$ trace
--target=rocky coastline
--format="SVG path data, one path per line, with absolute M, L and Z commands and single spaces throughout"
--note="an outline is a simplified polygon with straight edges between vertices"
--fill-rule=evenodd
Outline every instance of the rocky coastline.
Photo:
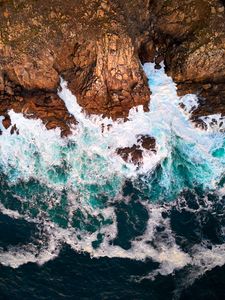
M 151 98 L 151 93 L 141 64 L 148 61 L 155 62 L 156 68 L 160 68 L 160 62 L 164 61 L 166 72 L 176 81 L 179 96 L 194 92 L 199 97 L 199 108 L 193 112 L 192 118 L 197 124 L 200 117 L 218 113 L 225 114 L 225 1 L 217 0 L 147 0 L 114 1 L 106 0 L 63 0 L 36 1 L 28 0 L 0 0 L 0 115 L 5 117 L 2 125 L 7 128 L 12 124 L 7 113 L 11 108 L 29 118 L 40 118 L 48 129 L 59 127 L 63 136 L 70 134 L 70 126 L 77 123 L 73 116 L 69 114 L 63 102 L 56 93 L 59 86 L 60 76 L 66 80 L 70 89 L 77 98 L 79 104 L 87 114 L 99 114 L 114 119 L 121 118 L 126 121 L 131 108 L 142 104 L 147 112 Z M 134 150 L 126 148 L 124 159 Z

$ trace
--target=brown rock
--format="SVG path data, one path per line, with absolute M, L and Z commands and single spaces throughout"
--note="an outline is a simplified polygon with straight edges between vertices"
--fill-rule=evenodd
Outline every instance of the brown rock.
M 29 0 L 18 3 L 14 1 L 3 1 L 2 6 L 3 11 L 7 11 L 7 17 L 0 19 L 1 34 L 0 43 L 1 69 L 12 82 L 26 90 L 43 90 L 47 93 L 55 92 L 59 84 L 59 73 L 63 75 L 69 82 L 70 87 L 77 97 L 79 104 L 90 114 L 100 114 L 114 118 L 127 116 L 130 108 L 139 105 L 143 105 L 147 111 L 150 97 L 150 93 L 147 82 L 139 61 L 140 46 L 144 44 L 149 48 L 154 49 L 154 45 L 149 42 L 150 38 L 147 32 L 149 24 L 149 0 L 130 0 L 129 4 L 119 0 L 114 1 L 86 0 L 76 1 L 66 0 L 33 1 Z M 11 91 L 7 92 L 12 96 Z
M 211 7 L 211 12 L 212 14 L 216 14 L 216 10 L 215 7 Z
M 225 84 L 223 83 L 217 83 L 219 84 L 214 83 L 213 85 L 208 85 L 211 87 L 206 89 L 204 88 L 205 84 L 203 85 L 200 83 L 194 83 L 184 84 L 180 83 L 182 84 L 178 84 L 178 95 L 182 96 L 183 95 L 190 93 L 196 94 L 198 96 L 199 100 L 199 106 L 192 113 L 192 120 L 193 120 L 197 123 L 199 122 L 199 118 L 203 116 L 211 115 L 216 114 L 220 114 L 225 117 Z
M 162 55 L 158 55 L 155 59 L 155 63 L 158 64 L 159 64 L 164 60 L 164 56 Z
M 73 76 L 71 76 L 71 70 L 63 74 L 68 81 L 70 88 L 77 97 L 79 104 L 84 107 L 86 112 L 92 114 L 102 114 L 105 116 L 114 118 L 123 117 L 127 117 L 130 108 L 139 105 L 143 105 L 147 111 L 150 97 L 150 94 L 146 78 L 140 64 L 139 59 L 135 51 L 131 38 L 123 34 L 122 36 L 112 33 L 107 33 L 96 42 L 86 45 L 84 50 L 82 46 L 78 50 L 73 62 L 77 66 L 73 70 Z
M 225 67 L 225 38 L 224 7 L 220 0 L 168 0 L 132 0 L 128 1 L 116 0 L 86 0 L 74 1 L 70 0 L 8 1 L 1 1 L 0 36 L 0 80 L 1 110 L 5 112 L 7 107 L 15 107 L 16 102 L 17 111 L 25 108 L 32 112 L 35 117 L 39 116 L 44 120 L 48 128 L 55 127 L 57 123 L 62 129 L 68 114 L 65 108 L 57 109 L 57 100 L 51 100 L 52 105 L 45 105 L 46 99 L 50 96 L 57 99 L 56 90 L 59 84 L 59 75 L 63 76 L 68 82 L 71 90 L 77 96 L 78 102 L 88 114 L 99 114 L 114 118 L 127 118 L 130 108 L 142 104 L 147 111 L 150 95 L 147 80 L 139 62 L 156 61 L 156 68 L 160 68 L 160 61 L 165 60 L 166 70 L 184 91 L 197 89 L 200 98 L 204 98 L 210 103 L 219 107 L 218 111 L 222 109 L 223 101 L 223 94 L 221 87 L 224 83 Z M 38 98 L 44 99 L 40 109 Z M 7 83 L 4 78 L 10 79 Z M 9 82 L 14 82 L 10 87 Z
M 6 85 L 4 90 L 6 94 L 10 95 L 10 96 L 14 95 L 14 92 L 12 87 L 7 85 Z
M 137 137 L 137 142 L 145 149 L 153 151 L 151 152 L 156 152 L 156 141 L 153 137 L 146 135 L 141 135 Z
M 156 54 L 156 49 L 155 44 L 153 40 L 151 40 L 144 43 L 142 44 L 139 51 L 139 56 L 143 64 L 147 62 L 153 62 Z
M 0 93 L 4 91 L 5 87 L 4 80 L 4 76 L 2 72 L 0 70 Z
M 133 147 L 129 147 L 121 148 L 117 150 L 117 154 L 118 154 L 122 157 L 124 161 L 129 162 L 131 162 L 135 164 L 139 164 L 142 160 L 142 152 L 143 152 L 140 148 L 139 150 L 139 146 L 135 145 L 131 146 Z
M 40 89 L 53 91 L 56 90 L 59 84 L 59 75 L 53 67 L 53 59 L 49 53 L 45 53 L 38 55 L 38 57 L 30 57 L 26 55 L 21 55 L 19 63 L 13 62 L 8 64 L 5 70 L 8 76 L 11 80 L 27 89 Z
M 8 115 L 6 115 L 2 122 L 3 126 L 7 129 L 11 126 L 11 121 Z
M 164 50 L 166 70 L 178 85 L 178 94 L 183 95 L 189 93 L 194 93 L 198 95 L 199 101 L 199 106 L 193 113 L 192 119 L 197 123 L 201 116 L 217 113 L 224 115 L 225 99 L 225 38 L 225 25 L 224 20 L 225 16 L 221 5 L 221 1 L 217 0 L 213 1 L 209 0 L 187 0 L 179 4 L 177 0 L 165 1 L 152 2 L 158 5 L 159 13 L 157 11 L 154 26 L 159 36 L 167 36 L 167 41 L 158 45 Z M 184 8 L 189 4 L 189 9 Z M 191 18 L 191 22 L 188 22 L 189 18 Z M 192 10 L 193 16 L 190 15 Z
M 159 34 L 167 35 L 175 39 L 184 39 L 188 35 L 196 30 L 200 26 L 201 26 L 207 22 L 208 16 L 211 9 L 210 5 L 208 0 L 184 0 L 186 1 L 172 0 L 168 1 L 162 0 L 152 0 L 150 5 L 151 15 L 156 32 L 161 33 Z
M 221 13 L 225 12 L 224 11 L 224 6 L 222 6 L 218 8 L 218 12 Z
M 139 165 L 142 163 L 143 155 L 143 149 L 145 149 L 153 153 L 156 153 L 156 142 L 154 138 L 147 135 L 139 135 L 141 136 L 137 136 L 137 143 L 130 147 L 121 148 L 117 149 L 117 154 L 118 154 L 127 162 L 131 162 L 135 164 Z
M 11 125 L 11 121 L 7 112 L 8 110 L 12 109 L 18 113 L 22 112 L 26 118 L 40 118 L 46 126 L 47 129 L 51 129 L 59 127 L 61 130 L 62 136 L 65 136 L 71 133 L 71 126 L 76 125 L 76 121 L 72 115 L 70 115 L 65 106 L 64 102 L 54 93 L 47 92 L 41 91 L 29 91 L 22 89 L 20 96 L 16 96 L 8 94 L 6 88 L 5 94 L 0 96 L 0 115 L 6 116 L 4 117 L 6 118 L 2 121 L 3 125 L 7 130 Z M 15 127 L 12 126 L 11 133 L 18 132 Z M 9 84 L 7 87 L 9 88 Z
M 179 43 L 172 41 L 172 48 L 167 49 L 166 64 L 168 72 L 176 82 L 185 82 L 189 81 L 206 83 L 211 82 L 220 81 L 225 76 L 225 29 L 224 16 L 213 14 L 212 10 L 210 7 L 211 1 L 207 0 L 200 0 L 196 1 L 190 1 L 190 10 L 195 7 L 195 13 L 203 18 L 197 27 L 193 29 L 195 34 L 189 35 L 183 42 L 182 39 Z M 219 9 L 221 6 L 220 1 L 214 1 L 213 4 L 215 9 Z

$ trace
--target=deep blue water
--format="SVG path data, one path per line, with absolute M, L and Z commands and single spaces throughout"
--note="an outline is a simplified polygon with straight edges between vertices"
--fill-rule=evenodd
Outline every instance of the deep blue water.
M 0 283 L 1 299 L 130 299 L 172 299 L 174 290 L 176 289 L 176 275 L 164 277 L 160 276 L 153 282 L 144 279 L 141 283 L 135 283 L 130 280 L 130 276 L 135 276 L 147 273 L 152 266 L 152 262 L 141 263 L 117 259 L 90 259 L 86 254 L 76 254 L 66 247 L 55 261 L 49 262 L 41 268 L 32 263 L 15 270 L 1 266 Z M 182 292 L 180 299 L 224 299 L 225 291 L 224 283 L 225 271 L 225 267 L 220 268 L 216 268 L 205 275 L 192 286 Z M 177 274 L 178 277 L 183 275 Z
M 126 123 L 114 122 L 96 117 L 92 119 L 83 114 L 74 97 L 63 82 L 60 96 L 79 122 L 72 135 L 66 139 L 61 138 L 59 129 L 47 131 L 41 121 L 25 119 L 22 114 L 9 112 L 12 122 L 16 124 L 20 134 L 10 134 L 10 128 L 6 130 L 0 126 L 3 133 L 0 138 L 0 299 L 14 300 L 39 299 L 146 299 L 154 300 L 163 299 L 225 299 L 225 183 L 224 170 L 225 164 L 224 119 L 219 115 L 204 118 L 206 131 L 198 129 L 189 120 L 191 111 L 198 105 L 195 95 L 189 95 L 181 99 L 177 97 L 175 84 L 162 70 L 155 70 L 153 64 L 146 64 L 145 69 L 152 92 L 150 112 L 146 113 L 141 109 L 132 111 Z M 143 152 L 143 162 L 139 166 L 124 162 L 115 152 L 120 147 L 132 146 L 141 134 L 156 137 L 156 153 Z M 103 123 L 111 129 L 102 130 Z M 179 107 L 182 102 L 184 110 Z
M 193 266 L 186 267 L 180 270 L 176 270 L 168 276 L 157 275 L 154 280 L 143 278 L 160 265 L 149 258 L 142 262 L 129 259 L 113 258 L 90 258 L 90 254 L 82 253 L 77 253 L 68 246 L 64 244 L 57 258 L 41 266 L 34 263 L 25 264 L 16 269 L 0 265 L 0 299 L 130 299 L 179 299 L 224 299 L 225 293 L 225 267 L 216 267 L 196 279 L 191 286 L 188 282 L 187 275 Z M 208 199 L 212 205 L 209 209 L 209 203 L 204 204 L 204 197 L 200 191 L 190 192 L 183 193 L 187 201 L 183 208 L 181 202 L 170 206 L 163 218 L 170 218 L 172 229 L 176 237 L 176 243 L 187 253 L 193 245 L 201 243 L 203 240 L 208 241 L 208 247 L 225 243 L 222 229 L 225 223 L 224 212 L 225 197 L 219 198 L 212 194 L 208 194 Z M 125 196 L 129 191 L 133 198 L 128 206 L 122 202 L 117 206 L 118 236 L 113 242 L 125 249 L 129 249 L 130 238 L 142 234 L 147 217 L 146 211 L 137 200 L 139 196 L 130 183 L 124 189 Z M 37 234 L 36 225 L 22 220 L 15 220 L 1 213 L 0 218 L 0 246 L 6 249 L 10 245 L 30 244 Z M 158 234 L 163 238 L 164 228 L 158 226 Z M 205 206 L 205 210 L 197 212 L 199 204 Z M 126 216 L 129 209 L 133 211 L 133 215 Z
M 155 262 L 147 261 L 142 263 L 126 259 L 109 258 L 91 259 L 88 254 L 77 254 L 67 246 L 65 246 L 58 257 L 53 261 L 51 261 L 40 267 L 35 264 L 30 263 L 16 269 L 0 266 L 0 299 L 88 299 L 173 299 L 174 293 L 177 287 L 177 283 L 182 277 L 182 272 L 176 272 L 172 275 L 166 276 L 159 275 L 153 282 L 147 279 L 137 282 L 133 281 L 133 276 L 137 277 L 145 275 L 156 266 Z M 180 299 L 224 299 L 225 293 L 225 266 L 221 268 L 217 267 L 211 271 L 205 274 L 191 286 L 181 292 Z M 20 241 L 24 242 L 27 238 L 24 228 L 19 223 L 3 225 L 1 217 L 1 240 L 9 242 L 10 235 L 14 243 Z M 19 230 L 23 231 L 23 235 Z

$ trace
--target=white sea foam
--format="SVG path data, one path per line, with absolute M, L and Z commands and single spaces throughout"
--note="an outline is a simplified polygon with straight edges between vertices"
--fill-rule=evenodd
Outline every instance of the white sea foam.
M 42 218 L 43 235 L 37 246 L 31 244 L 20 247 L 12 247 L 5 251 L 0 251 L 0 263 L 14 268 L 30 261 L 41 264 L 57 256 L 63 243 L 69 244 L 76 252 L 84 251 L 95 257 L 116 257 L 143 260 L 149 258 L 159 263 L 160 267 L 155 273 L 151 274 L 151 279 L 158 274 L 166 275 L 189 264 L 197 266 L 201 265 L 201 257 L 205 256 L 205 261 L 215 254 L 215 263 L 220 265 L 222 257 L 223 247 L 217 248 L 214 253 L 204 248 L 196 248 L 193 253 L 186 253 L 180 249 L 175 240 L 168 218 L 163 218 L 162 213 L 167 211 L 168 206 L 150 203 L 142 203 L 148 212 L 149 218 L 144 234 L 131 241 L 131 248 L 126 250 L 111 243 L 118 233 L 116 214 L 115 210 L 111 204 L 121 200 L 121 190 L 126 179 L 133 180 L 139 176 L 151 174 L 157 166 L 167 159 L 168 165 L 163 167 L 163 177 L 160 183 L 162 188 L 171 190 L 173 178 L 172 169 L 174 148 L 179 146 L 181 151 L 185 154 L 191 167 L 193 181 L 200 184 L 209 189 L 215 189 L 224 171 L 224 158 L 213 157 L 213 151 L 223 147 L 224 137 L 215 127 L 213 131 L 204 131 L 197 129 L 189 120 L 190 114 L 197 105 L 197 97 L 189 94 L 181 99 L 176 95 L 176 87 L 171 78 L 166 75 L 163 68 L 155 71 L 153 64 L 145 64 L 144 69 L 148 77 L 152 93 L 150 107 L 150 112 L 144 112 L 142 106 L 130 110 L 128 122 L 116 121 L 98 116 L 87 117 L 69 90 L 65 81 L 61 80 L 61 88 L 59 95 L 65 103 L 68 110 L 76 119 L 80 123 L 72 129 L 73 133 L 69 138 L 61 138 L 59 129 L 47 130 L 40 120 L 29 120 L 11 110 L 9 113 L 12 123 L 17 125 L 20 135 L 10 135 L 10 128 L 6 130 L 2 127 L 3 133 L 0 137 L 0 165 L 3 171 L 8 177 L 12 185 L 20 181 L 27 181 L 32 178 L 47 186 L 54 191 L 54 195 L 46 195 L 46 204 L 49 210 L 60 202 L 61 192 L 67 191 L 68 228 L 62 228 L 49 219 L 46 212 L 40 210 L 39 215 L 32 220 L 38 223 Z M 138 135 L 149 135 L 156 138 L 157 155 L 144 151 L 143 165 L 138 168 L 130 163 L 125 163 L 120 156 L 116 154 L 116 148 L 131 147 L 136 141 Z M 84 228 L 73 228 L 72 223 L 74 214 L 78 209 L 83 214 L 84 224 L 90 215 L 98 220 L 102 217 L 112 221 L 108 224 L 102 225 L 95 231 L 91 233 Z M 98 207 L 95 197 L 100 195 L 108 196 L 109 207 Z M 22 216 L 7 209 L 2 206 L 1 211 L 16 219 Z M 93 242 L 97 240 L 98 234 L 102 234 L 103 239 L 98 248 L 93 248 Z M 66 176 L 57 176 L 56 167 L 66 169 Z M 165 228 L 163 237 L 157 231 L 159 224 Z M 24 212 L 24 218 L 31 218 L 30 212 Z M 34 206 L 38 204 L 34 194 L 32 201 Z M 181 101 L 185 104 L 185 112 L 180 107 Z M 176 136 L 180 138 L 181 144 L 177 145 Z M 43 223 L 42 213 L 46 218 Z M 31 199 L 23 199 L 27 203 Z M 153 240 L 158 247 L 152 245 Z M 67 164 L 65 168 L 63 161 Z
M 203 122 L 206 126 L 206 128 L 210 131 L 217 131 L 219 130 L 224 132 L 225 130 L 225 117 L 220 114 L 212 114 L 214 115 L 203 116 L 198 118 L 203 121 Z
M 185 112 L 189 115 L 196 109 L 198 108 L 199 102 L 198 104 L 198 99 L 197 95 L 193 94 L 188 94 L 181 97 L 180 102 L 182 105 Z
M 13 210 L 5 208 L 3 204 L 0 203 L 0 211 L 1 213 L 10 217 L 14 219 L 22 219 L 25 217 L 22 215 L 20 215 L 18 211 Z

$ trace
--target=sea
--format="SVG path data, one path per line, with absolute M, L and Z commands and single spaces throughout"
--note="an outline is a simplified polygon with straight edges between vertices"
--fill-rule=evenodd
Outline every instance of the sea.
M 198 96 L 191 94 L 178 98 L 176 86 L 171 77 L 167 76 L 162 62 L 161 69 L 155 69 L 154 63 L 146 63 L 143 67 L 147 77 L 152 94 L 148 113 L 141 106 L 131 109 L 127 121 L 110 119 L 95 115 L 87 116 L 67 86 L 67 82 L 62 79 L 58 93 L 68 110 L 79 123 L 71 126 L 72 135 L 61 138 L 60 129 L 47 130 L 41 120 L 26 118 L 20 113 L 9 110 L 12 125 L 16 124 L 19 133 L 10 134 L 11 128 L 5 129 L 2 124 L 3 117 L 0 117 L 0 128 L 2 132 L 0 136 L 0 299 L 14 300 L 107 299 L 158 300 L 181 299 L 225 299 L 225 118 L 219 114 L 200 117 L 202 126 L 198 126 L 191 119 L 192 112 L 198 107 Z M 137 143 L 137 138 L 146 135 L 156 138 L 156 151 L 152 152 L 143 148 L 143 161 L 135 165 L 130 158 L 126 163 L 118 153 L 116 149 L 130 147 Z

